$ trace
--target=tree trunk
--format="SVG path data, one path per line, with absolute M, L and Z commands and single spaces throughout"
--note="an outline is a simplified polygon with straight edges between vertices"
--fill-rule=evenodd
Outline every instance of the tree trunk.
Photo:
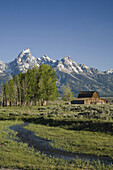
M 39 106 L 46 106 L 47 105 L 47 101 L 43 99 L 41 100 L 39 100 Z

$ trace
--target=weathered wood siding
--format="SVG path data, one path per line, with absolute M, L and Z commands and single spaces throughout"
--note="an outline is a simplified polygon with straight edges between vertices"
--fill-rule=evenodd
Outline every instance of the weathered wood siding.
M 98 93 L 95 91 L 81 91 L 78 96 L 79 97 L 74 100 L 70 102 L 72 103 L 70 104 L 104 104 L 107 102 L 105 100 L 100 98 Z

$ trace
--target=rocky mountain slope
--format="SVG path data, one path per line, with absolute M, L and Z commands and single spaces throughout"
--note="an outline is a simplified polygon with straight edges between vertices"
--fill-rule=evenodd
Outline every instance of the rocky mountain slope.
M 105 72 L 102 72 L 94 68 L 89 67 L 83 64 L 79 64 L 72 60 L 70 56 L 67 56 L 60 60 L 54 60 L 45 55 L 40 58 L 37 58 L 33 57 L 31 53 L 29 48 L 27 49 L 22 51 L 15 60 L 9 63 L 6 63 L 6 64 L 1 61 L 0 62 L 0 82 L 8 81 L 15 73 L 18 74 L 21 72 L 24 73 L 29 69 L 27 68 L 33 68 L 35 65 L 39 67 L 42 63 L 50 65 L 54 68 L 55 71 L 57 76 L 57 85 L 60 93 L 62 91 L 64 84 L 69 83 L 72 90 L 73 91 L 76 93 L 82 90 L 96 90 L 98 91 L 100 95 L 108 95 L 106 96 L 112 95 L 113 97 L 113 71 L 112 69 Z
M 30 51 L 30 49 L 25 49 L 27 50 L 24 50 L 20 53 L 16 59 L 8 64 L 7 63 L 6 70 L 6 71 L 10 73 L 11 75 L 18 74 L 21 72 L 24 73 L 29 69 L 27 68 L 32 68 L 36 65 L 39 66 L 37 63 L 37 61 L 35 57 L 33 57 Z

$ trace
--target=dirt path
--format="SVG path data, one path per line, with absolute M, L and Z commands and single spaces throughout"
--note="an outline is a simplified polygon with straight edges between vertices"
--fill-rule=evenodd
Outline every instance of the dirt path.
M 46 154 L 48 157 L 53 156 L 57 158 L 63 158 L 65 160 L 70 160 L 80 158 L 78 159 L 85 160 L 90 160 L 90 162 L 94 161 L 98 161 L 99 160 L 100 162 L 104 162 L 106 164 L 110 164 L 112 163 L 113 165 L 113 160 L 109 159 L 111 158 L 105 157 L 99 157 L 92 155 L 81 154 L 69 152 L 54 148 L 50 145 L 51 140 L 47 140 L 43 138 L 35 136 L 34 132 L 28 130 L 23 127 L 29 124 L 27 123 L 25 123 L 23 124 L 11 126 L 8 128 L 15 131 L 19 133 L 16 135 L 20 138 L 21 142 L 27 143 L 29 147 L 32 147 L 33 146 L 35 150 L 37 150 L 44 154 Z

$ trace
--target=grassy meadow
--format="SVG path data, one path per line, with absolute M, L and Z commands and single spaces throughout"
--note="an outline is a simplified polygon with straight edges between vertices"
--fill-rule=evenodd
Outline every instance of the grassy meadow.
M 1 107 L 0 110 L 0 167 L 16 169 L 92 169 L 90 170 L 97 169 L 109 169 L 109 170 L 113 169 L 113 165 L 108 163 L 108 164 L 101 163 L 98 161 L 91 162 L 88 160 L 83 161 L 79 159 L 66 161 L 65 160 L 53 157 L 48 157 L 36 150 L 32 147 L 28 147 L 28 144 L 21 142 L 19 138 L 15 135 L 18 133 L 8 128 L 8 127 L 19 124 L 23 124 L 25 121 L 30 123 L 26 126 L 24 128 L 34 132 L 36 136 L 38 136 L 51 141 L 51 145 L 52 147 L 75 153 L 87 155 L 93 155 L 97 157 L 108 157 L 112 162 L 113 158 L 113 104 L 97 105 L 72 105 L 66 104 L 61 101 L 56 102 L 51 102 L 46 106 L 34 106 L 12 107 Z

